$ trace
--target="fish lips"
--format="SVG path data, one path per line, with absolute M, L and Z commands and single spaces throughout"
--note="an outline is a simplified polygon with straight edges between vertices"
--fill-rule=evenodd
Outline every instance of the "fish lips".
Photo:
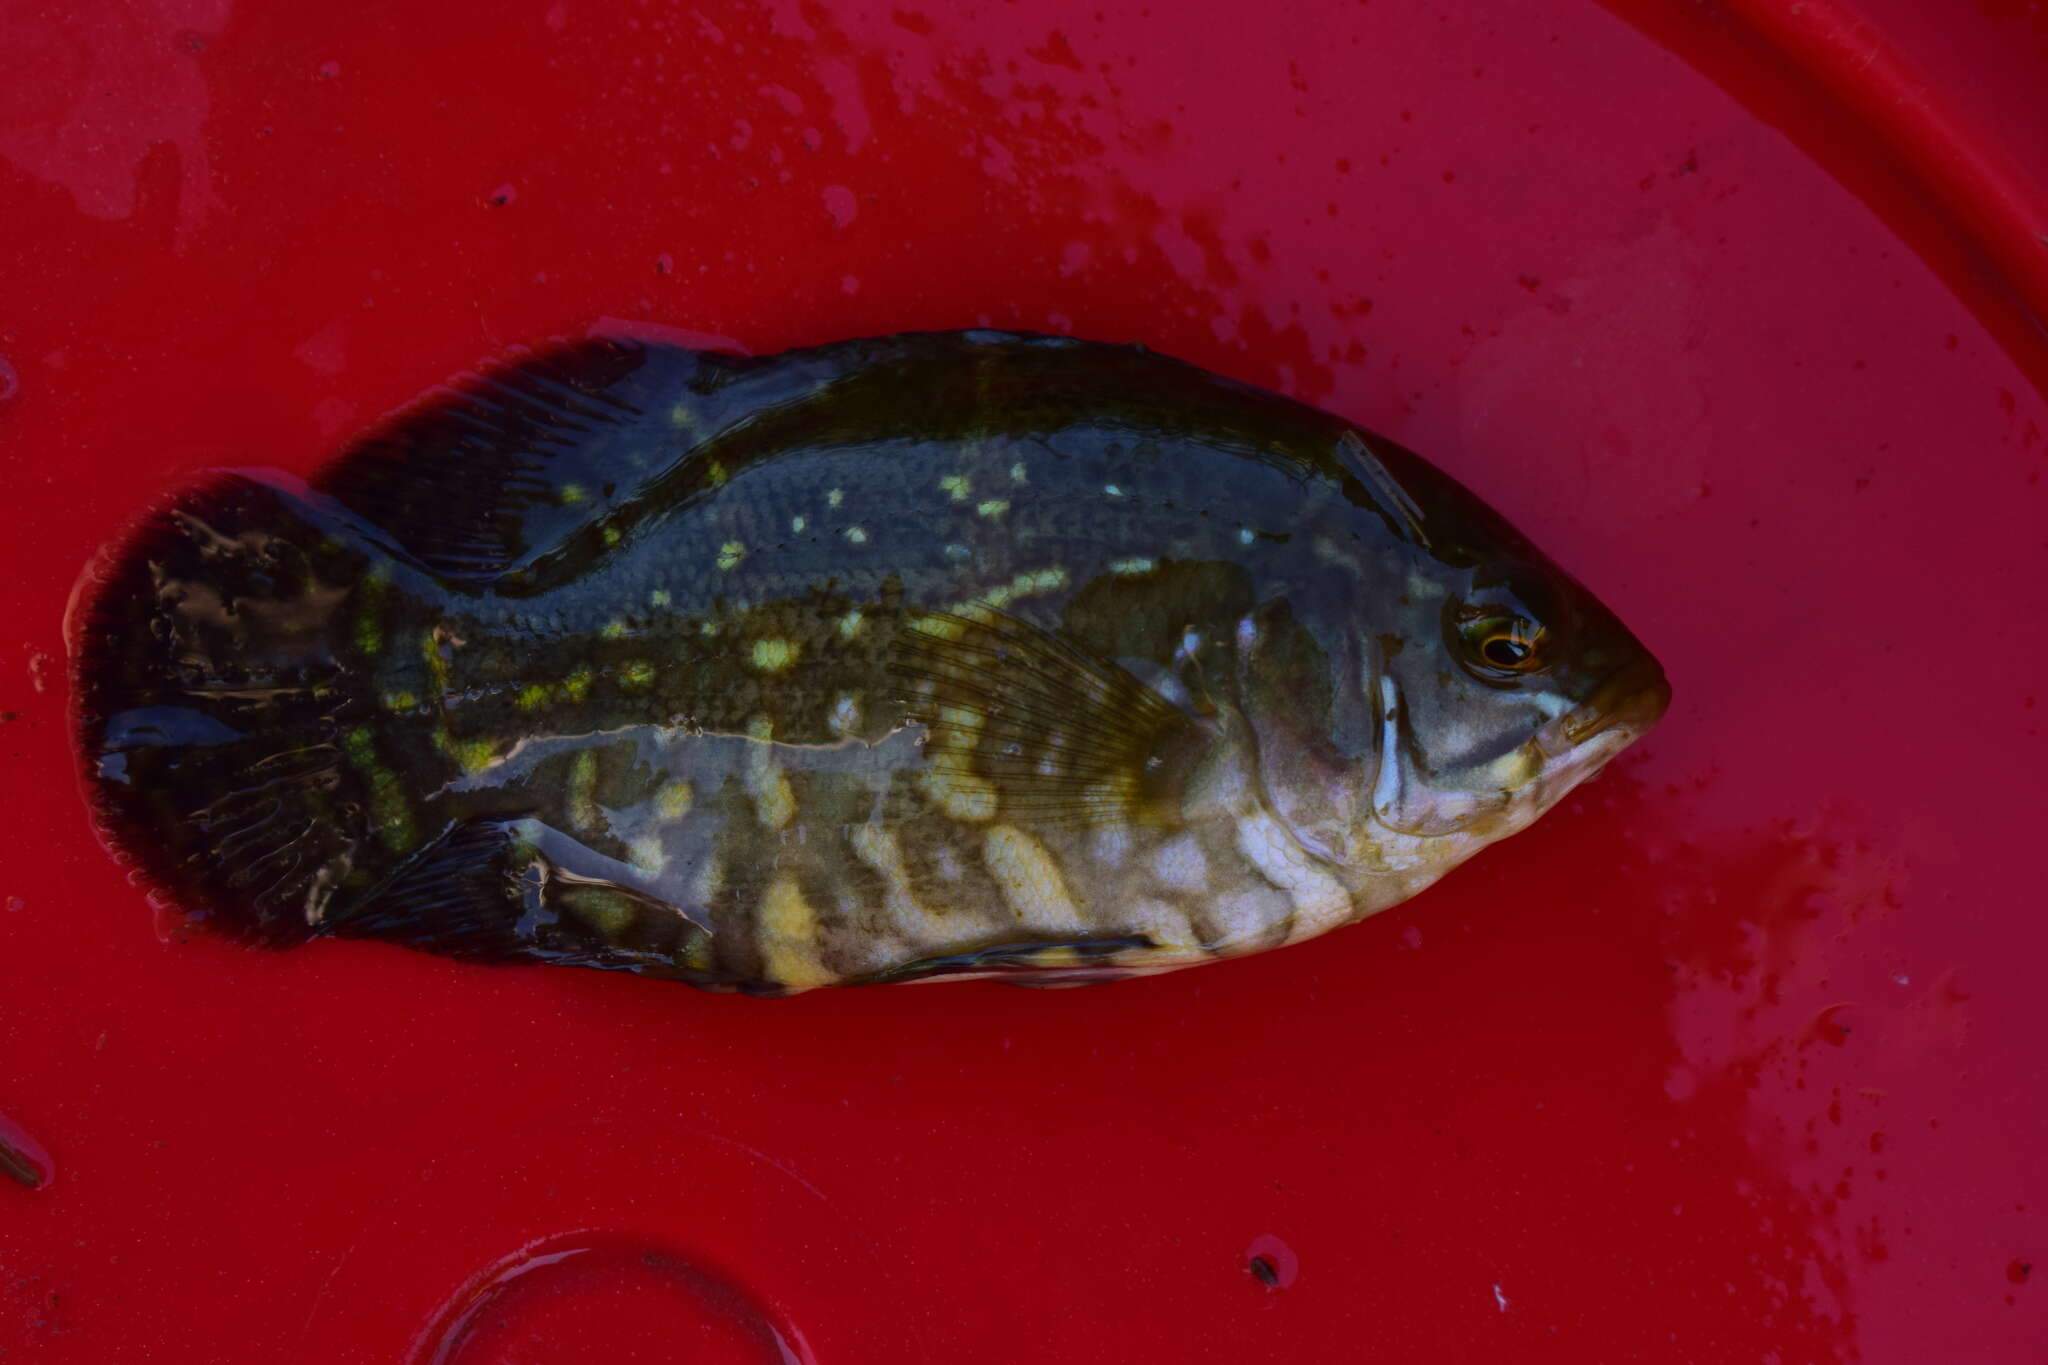
M 1667 710 L 1673 693 L 1660 663 L 1646 654 L 1603 680 L 1583 704 L 1539 729 L 1534 740 L 1546 758 L 1562 759 L 1603 735 L 1610 736 L 1609 749 L 1617 751 L 1652 728 Z

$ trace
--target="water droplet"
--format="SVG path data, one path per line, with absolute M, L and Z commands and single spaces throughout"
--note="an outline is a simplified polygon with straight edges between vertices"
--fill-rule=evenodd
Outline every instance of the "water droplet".
M 1267 1234 L 1254 1239 L 1245 1252 L 1247 1270 L 1258 1281 L 1269 1288 L 1288 1288 L 1294 1284 L 1299 1274 L 1299 1259 L 1292 1249 L 1277 1237 Z
M 836 228 L 844 228 L 854 221 L 859 210 L 856 197 L 851 189 L 842 185 L 832 185 L 824 188 L 822 195 L 825 209 Z
M 857 294 L 861 286 L 858 277 L 850 274 L 843 277 L 841 283 L 842 290 L 849 295 Z
M 320 78 L 330 80 L 337 78 L 341 72 L 341 67 L 339 61 L 330 59 L 324 62 L 316 69 Z
M 772 1318 L 756 1299 L 730 1280 L 668 1249 L 637 1238 L 585 1232 L 538 1240 L 489 1267 L 452 1294 L 416 1339 L 408 1359 L 412 1365 L 504 1365 L 527 1358 L 534 1342 L 549 1342 L 548 1359 L 561 1365 L 602 1365 L 637 1357 L 652 1340 L 670 1343 L 677 1357 L 701 1365 L 810 1365 L 812 1357 L 798 1333 Z

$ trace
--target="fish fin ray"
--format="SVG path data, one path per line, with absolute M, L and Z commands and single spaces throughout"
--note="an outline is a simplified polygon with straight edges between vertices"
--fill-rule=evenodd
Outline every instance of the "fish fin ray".
M 704 427 L 689 414 L 719 384 L 722 356 L 620 338 L 591 337 L 509 354 L 452 379 L 375 427 L 311 480 L 312 485 L 381 530 L 406 553 L 456 588 L 478 588 L 540 562 L 585 534 L 595 534 L 663 477 L 685 464 Z
M 529 820 L 479 820 L 459 821 L 402 867 L 387 883 L 323 927 L 333 936 L 380 939 L 451 957 L 494 962 L 531 961 L 628 971 L 711 985 L 707 933 L 671 908 L 631 888 L 563 874 L 535 845 L 524 829 Z
M 1180 782 L 1211 739 L 1204 724 L 1112 661 L 1094 656 L 1059 634 L 986 607 L 961 614 L 938 613 L 910 619 L 900 631 L 888 667 L 907 713 L 927 728 L 926 761 L 936 773 L 992 782 L 1006 814 L 1049 823 L 1133 821 L 1158 828 L 1178 823 Z
M 1094 970 L 1103 973 L 1102 979 L 1113 979 L 1114 969 L 1100 964 L 1104 960 L 1126 952 L 1143 951 L 1157 946 L 1144 934 L 1112 937 L 1012 941 L 920 959 L 862 978 L 861 984 L 883 984 L 902 981 L 1055 972 L 1079 976 Z

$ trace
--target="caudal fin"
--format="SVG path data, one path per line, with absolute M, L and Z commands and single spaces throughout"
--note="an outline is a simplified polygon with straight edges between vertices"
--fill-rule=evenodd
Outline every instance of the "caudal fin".
M 369 570 L 375 553 L 321 522 L 306 494 L 239 474 L 223 474 L 161 506 L 91 566 L 75 595 L 71 622 L 74 718 L 96 820 L 105 842 L 180 908 L 239 939 L 286 946 L 317 932 L 330 902 L 345 884 L 361 884 L 393 856 L 375 828 L 375 793 L 347 753 L 348 736 L 369 695 L 363 634 L 377 619 L 365 594 L 391 595 L 391 583 Z

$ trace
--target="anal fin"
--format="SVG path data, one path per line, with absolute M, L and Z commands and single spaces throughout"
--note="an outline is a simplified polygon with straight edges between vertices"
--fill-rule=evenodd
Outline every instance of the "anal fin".
M 531 820 L 473 820 L 453 825 L 367 898 L 336 915 L 323 929 L 337 937 L 376 938 L 447 956 L 484 961 L 527 961 L 627 971 L 712 986 L 710 934 L 676 908 L 633 888 L 565 873 L 544 853 Z
M 1082 984 L 1093 975 L 1106 980 L 1121 974 L 1106 961 L 1122 953 L 1154 948 L 1153 940 L 1141 934 L 1120 937 L 1006 942 L 967 951 L 919 959 L 863 978 L 861 985 L 957 978 L 1026 976 L 1038 973 L 1056 973 L 1062 980 L 1046 984 Z M 1017 984 L 1033 984 L 1028 978 Z

